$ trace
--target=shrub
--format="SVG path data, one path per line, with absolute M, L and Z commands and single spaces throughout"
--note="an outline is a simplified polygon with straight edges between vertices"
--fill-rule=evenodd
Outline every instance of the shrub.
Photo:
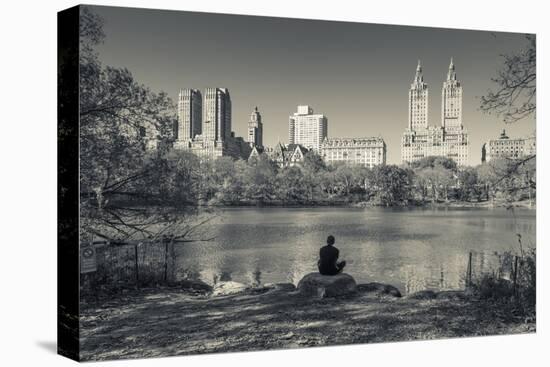
M 524 252 L 522 249 L 521 254 L 516 256 L 510 253 L 506 253 L 500 256 L 498 272 L 490 274 L 485 273 L 473 279 L 470 285 L 471 289 L 482 299 L 508 303 L 514 308 L 515 312 L 523 316 L 531 316 L 535 314 L 536 302 L 536 251 L 533 247 Z M 510 279 L 503 278 L 502 274 L 505 274 L 504 269 L 511 269 L 510 274 Z

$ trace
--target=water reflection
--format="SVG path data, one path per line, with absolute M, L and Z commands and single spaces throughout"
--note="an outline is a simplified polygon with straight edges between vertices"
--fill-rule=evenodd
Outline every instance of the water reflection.
M 346 271 L 361 283 L 375 281 L 394 284 L 407 293 L 425 289 L 457 289 L 463 287 L 469 252 L 474 250 L 473 267 L 476 271 L 486 271 L 496 264 L 498 259 L 493 253 L 515 250 L 518 246 L 516 233 L 521 233 L 524 245 L 535 244 L 535 211 L 515 211 L 512 216 L 507 210 L 461 210 L 389 209 L 315 208 L 299 209 L 277 208 L 226 209 L 224 221 L 215 228 L 216 241 L 208 244 L 189 243 L 179 249 L 179 267 L 187 270 L 180 273 L 182 277 L 195 277 L 212 284 L 226 279 L 253 285 L 280 282 L 291 282 L 295 284 L 307 273 L 315 271 L 319 248 L 324 244 L 328 234 L 334 234 L 341 258 L 347 261 Z

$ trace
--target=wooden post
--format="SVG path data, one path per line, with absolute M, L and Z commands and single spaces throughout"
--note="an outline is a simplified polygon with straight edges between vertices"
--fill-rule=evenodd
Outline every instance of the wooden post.
M 138 257 L 138 246 L 137 242 L 134 246 L 135 258 L 135 274 L 136 286 L 138 290 L 139 288 L 139 276 Z
M 467 287 L 470 287 L 472 282 L 472 253 L 470 250 L 469 255 L 467 271 Z
M 517 286 L 517 279 L 518 267 L 518 263 L 519 257 L 517 256 L 515 256 L 514 266 L 513 279 L 513 288 L 514 294 L 516 294 Z
M 167 282 L 168 272 L 168 258 L 169 242 L 165 240 L 165 254 L 164 273 L 164 280 L 165 284 Z

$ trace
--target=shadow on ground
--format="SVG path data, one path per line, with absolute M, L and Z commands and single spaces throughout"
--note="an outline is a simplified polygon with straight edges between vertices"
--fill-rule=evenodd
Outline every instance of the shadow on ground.
M 273 290 L 263 294 L 245 294 L 217 297 L 191 296 L 182 292 L 171 291 L 142 293 L 122 297 L 99 304 L 83 306 L 81 322 L 81 351 L 83 360 L 156 357 L 161 356 L 205 353 L 228 352 L 364 343 L 518 333 L 530 331 L 522 322 L 514 323 L 484 303 L 476 300 L 425 300 L 382 298 L 362 293 L 352 296 L 322 299 L 305 298 L 294 292 Z

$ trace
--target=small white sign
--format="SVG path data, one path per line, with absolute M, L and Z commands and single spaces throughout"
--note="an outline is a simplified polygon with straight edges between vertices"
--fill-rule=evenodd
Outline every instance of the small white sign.
M 97 271 L 97 257 L 96 250 L 93 244 L 83 243 L 80 248 L 80 273 L 86 273 L 93 272 Z

